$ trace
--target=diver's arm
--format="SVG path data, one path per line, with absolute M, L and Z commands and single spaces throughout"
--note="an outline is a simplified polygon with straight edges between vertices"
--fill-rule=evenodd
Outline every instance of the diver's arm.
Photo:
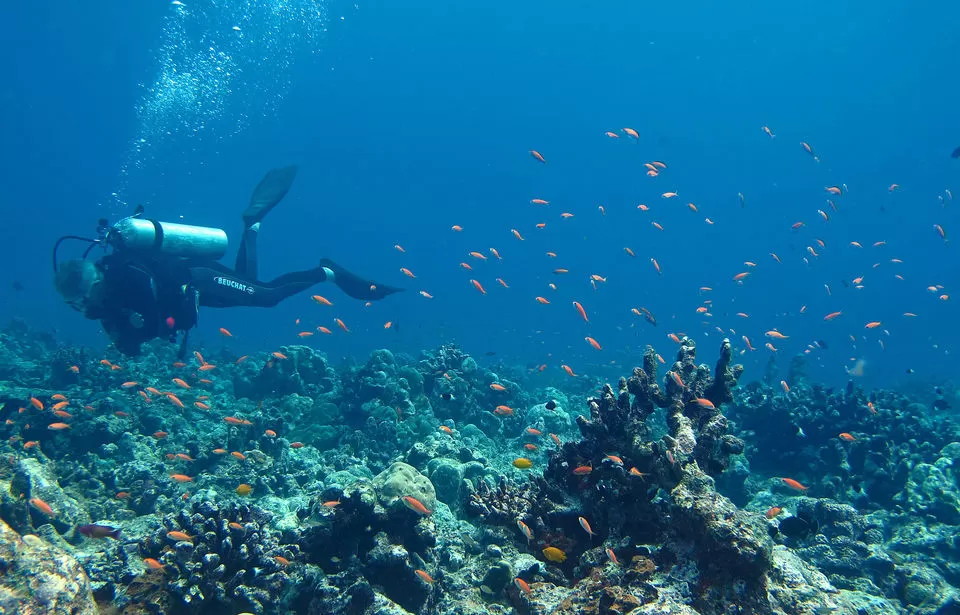
M 88 317 L 99 319 L 117 347 L 126 354 L 135 354 L 142 342 L 158 336 L 160 329 L 160 319 L 156 286 L 152 273 L 140 264 L 117 259 L 105 260 L 103 267 L 103 279 L 100 300 L 87 313 Z

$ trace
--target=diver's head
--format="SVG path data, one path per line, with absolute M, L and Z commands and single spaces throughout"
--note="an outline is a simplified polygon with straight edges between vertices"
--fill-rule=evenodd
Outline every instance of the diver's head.
M 91 307 L 99 304 L 101 296 L 100 290 L 102 279 L 102 274 L 95 264 L 89 261 L 81 259 L 74 259 L 63 262 L 59 266 L 55 278 L 55 286 L 58 292 L 68 304 L 78 310 L 86 313 Z

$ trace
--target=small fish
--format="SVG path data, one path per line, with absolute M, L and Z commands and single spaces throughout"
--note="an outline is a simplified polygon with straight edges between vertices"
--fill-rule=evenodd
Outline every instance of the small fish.
M 47 516 L 51 517 L 55 516 L 55 513 L 50 505 L 40 498 L 35 497 L 29 500 L 29 502 L 32 507 L 41 512 Z
M 563 563 L 567 558 L 566 552 L 556 547 L 549 546 L 541 550 L 544 556 L 549 561 L 556 563 Z
M 192 541 L 193 537 L 181 531 L 171 531 L 166 534 L 168 538 L 179 542 L 182 541 Z
M 403 503 L 410 509 L 420 515 L 425 516 L 431 515 L 432 511 L 428 509 L 425 505 L 416 498 L 408 495 L 402 497 Z
M 532 540 L 534 537 L 532 530 L 522 520 L 518 519 L 516 524 L 528 541 Z
M 593 531 L 589 523 L 586 518 L 581 516 L 578 520 L 581 526 L 591 537 L 596 535 Z
M 775 518 L 783 512 L 783 508 L 778 506 L 774 506 L 767 510 L 764 516 L 769 520 L 770 520 Z
M 805 491 L 809 488 L 794 479 L 790 478 L 780 478 L 781 482 L 785 485 L 794 490 L 799 491 Z
M 533 466 L 533 462 L 527 458 L 520 457 L 515 459 L 512 463 L 513 466 L 519 469 L 529 469 Z
M 517 577 L 514 581 L 515 586 L 528 596 L 532 595 L 532 591 L 528 583 L 521 578 Z
M 120 540 L 121 529 L 105 525 L 95 524 L 78 525 L 77 529 L 81 534 L 87 537 L 97 539 L 110 538 L 114 540 Z

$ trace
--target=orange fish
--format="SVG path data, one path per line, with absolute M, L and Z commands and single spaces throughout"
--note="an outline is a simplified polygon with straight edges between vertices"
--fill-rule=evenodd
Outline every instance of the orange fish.
M 50 517 L 55 516 L 55 514 L 51 506 L 41 499 L 36 497 L 33 498 L 28 501 L 35 509 Z
M 781 508 L 783 507 L 775 506 L 766 511 L 765 515 L 767 519 L 773 519 L 782 513 L 783 509 Z
M 593 470 L 592 466 L 586 465 L 582 465 L 584 466 L 579 466 L 573 470 L 573 474 L 578 476 L 582 476 L 590 474 Z
M 600 344 L 593 338 L 589 336 L 585 337 L 585 339 L 589 344 L 597 350 L 602 350 L 602 348 Z
M 416 498 L 408 495 L 409 496 L 403 496 L 402 501 L 406 506 L 420 515 L 425 516 L 431 515 L 432 511 L 428 509 L 425 505 Z
M 522 579 L 517 576 L 514 580 L 515 586 L 528 596 L 532 595 L 532 591 L 528 583 Z
M 791 478 L 780 478 L 781 482 L 790 488 L 797 491 L 804 491 L 808 490 L 808 487 L 803 485 L 797 481 Z
M 189 476 L 182 474 L 173 474 L 169 477 L 177 482 L 182 483 L 193 482 L 193 478 Z
M 350 331 L 342 319 L 338 318 L 335 318 L 335 321 L 338 326 L 343 330 L 348 333 L 350 332 Z
M 427 572 L 416 568 L 415 572 L 423 581 L 429 584 L 433 584 L 434 580 Z
M 500 284 L 505 288 L 509 288 L 508 284 L 501 278 L 496 278 L 496 281 Z
M 176 406 L 182 409 L 184 405 L 180 399 L 175 395 L 171 393 L 167 393 L 166 396 L 168 400 Z
M 30 404 L 38 410 L 42 410 L 44 409 L 44 405 L 40 400 L 35 397 L 31 397 L 29 401 L 30 401 Z
M 47 426 L 47 430 L 61 431 L 59 430 L 71 429 L 70 425 L 66 423 L 60 422 L 56 422 Z
M 179 378 L 175 378 L 171 380 L 173 381 L 172 382 L 179 387 L 186 389 L 190 389 L 191 388 L 189 384 L 183 380 Z
M 198 369 L 198 371 L 204 372 L 209 371 L 216 369 L 217 365 L 209 364 L 210 363 L 202 365 Z
M 573 377 L 577 377 L 577 376 L 574 372 L 569 366 L 564 364 L 565 365 L 561 365 L 561 368 L 569 375 Z
M 585 321 L 590 322 L 584 309 L 580 303 L 576 301 L 573 301 L 573 305 L 584 320 Z
M 829 321 L 834 319 L 842 315 L 842 311 L 836 311 L 828 314 L 824 317 L 824 321 Z
M 536 301 L 542 304 L 547 304 L 551 303 L 545 298 L 541 296 L 539 296 L 535 297 Z
M 873 322 L 868 322 L 865 326 L 865 328 L 870 329 L 876 328 L 880 326 L 881 326 L 882 322 L 878 321 L 871 321 Z
M 581 526 L 591 537 L 596 535 L 593 531 L 589 523 L 586 518 L 581 516 L 578 519 Z
M 490 383 L 489 388 L 495 391 L 505 391 L 506 387 L 498 383 Z
M 846 432 L 842 432 L 837 436 L 841 439 L 848 442 L 852 442 L 856 440 L 856 438 L 852 435 L 851 434 Z
M 167 533 L 167 537 L 173 540 L 178 541 L 192 541 L 193 537 L 181 531 L 171 531 Z
M 481 283 L 476 280 L 472 279 L 471 278 L 470 282 L 481 294 L 485 295 L 487 294 Z
M 546 161 L 544 157 L 538 151 L 534 150 L 530 150 L 529 152 L 531 156 L 542 163 L 546 163 Z
M 226 337 L 233 337 L 232 333 L 228 330 L 225 328 L 220 327 L 219 330 L 220 334 Z
M 512 234 L 520 241 L 524 241 L 524 239 L 520 233 L 517 229 L 511 229 Z

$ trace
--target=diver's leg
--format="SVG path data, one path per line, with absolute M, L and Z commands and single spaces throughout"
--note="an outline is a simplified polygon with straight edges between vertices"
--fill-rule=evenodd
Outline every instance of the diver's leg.
M 243 214 L 244 226 L 243 234 L 238 252 L 235 269 L 237 273 L 251 280 L 256 280 L 258 275 L 258 264 L 256 243 L 261 221 L 280 201 L 286 194 L 294 181 L 298 168 L 295 164 L 291 166 L 272 170 L 263 177 L 254 190 L 249 205 Z
M 255 188 L 248 206 L 243 215 L 245 229 L 261 221 L 283 198 L 290 188 L 296 176 L 298 168 L 295 164 L 291 166 L 272 170 L 267 173 Z
M 257 222 L 244 230 L 237 256 L 235 268 L 236 273 L 251 280 L 257 280 L 258 272 L 257 247 L 257 239 L 261 223 Z
M 286 274 L 270 282 L 261 283 L 223 267 L 209 265 L 190 267 L 191 285 L 199 292 L 199 305 L 209 307 L 233 307 L 237 306 L 260 307 L 273 307 L 281 301 L 327 279 L 331 271 L 323 267 Z

